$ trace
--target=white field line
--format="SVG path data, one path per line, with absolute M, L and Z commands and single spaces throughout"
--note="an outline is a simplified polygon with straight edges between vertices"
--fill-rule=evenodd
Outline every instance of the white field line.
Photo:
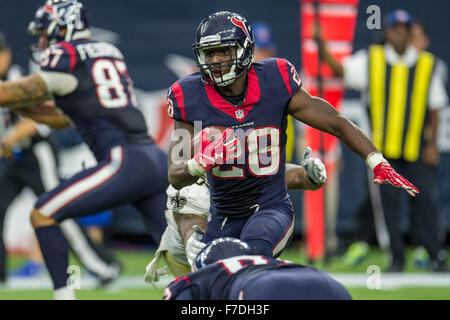
M 379 273 L 379 289 L 386 289 L 386 290 L 405 287 L 450 287 L 450 273 L 432 274 L 407 274 L 385 273 Z M 50 279 L 47 275 L 42 276 L 30 279 L 16 277 L 14 278 L 9 278 L 6 284 L 0 286 L 0 291 L 4 292 L 11 290 L 50 290 L 52 287 Z M 151 285 L 146 283 L 143 276 L 121 276 L 105 288 L 113 291 L 122 289 L 143 288 L 154 288 Z M 368 279 L 374 275 L 362 273 L 334 273 L 330 275 L 346 287 L 367 287 Z M 92 289 L 96 288 L 98 283 L 95 278 L 88 276 L 83 276 L 80 282 L 81 286 L 80 289 Z M 158 288 L 164 288 L 174 277 L 165 275 L 154 285 Z

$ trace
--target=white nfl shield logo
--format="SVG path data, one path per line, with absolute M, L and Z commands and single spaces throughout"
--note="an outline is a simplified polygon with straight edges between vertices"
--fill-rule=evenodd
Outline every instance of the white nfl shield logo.
M 244 111 L 240 109 L 238 110 L 236 110 L 235 113 L 237 119 L 242 119 L 244 116 Z

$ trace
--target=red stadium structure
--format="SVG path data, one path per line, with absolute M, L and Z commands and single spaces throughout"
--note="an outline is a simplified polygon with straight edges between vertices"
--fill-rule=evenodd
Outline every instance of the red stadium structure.
M 323 98 L 339 110 L 344 94 L 343 80 L 334 77 L 332 72 L 328 65 L 321 61 L 318 52 L 318 46 L 314 39 L 314 28 L 316 21 L 320 24 L 321 33 L 332 55 L 340 61 L 352 53 L 354 34 L 357 16 L 359 0 L 300 0 L 300 30 L 301 42 L 302 72 L 305 88 L 310 94 Z M 327 193 L 333 197 L 332 193 L 336 194 L 337 183 L 331 184 L 331 179 L 337 179 L 336 164 L 339 157 L 338 140 L 333 136 L 321 132 L 306 125 L 305 134 L 305 144 L 312 148 L 312 155 L 321 158 L 326 167 L 329 179 L 324 187 L 316 191 L 304 191 L 304 214 L 307 255 L 310 260 L 314 261 L 324 258 L 326 251 L 326 216 L 336 215 L 337 209 L 335 205 L 326 205 Z M 334 229 L 334 222 L 330 226 Z

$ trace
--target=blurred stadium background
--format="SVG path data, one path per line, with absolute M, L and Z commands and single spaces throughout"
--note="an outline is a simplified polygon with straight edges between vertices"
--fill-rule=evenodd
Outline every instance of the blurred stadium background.
M 161 146 L 166 147 L 171 130 L 171 123 L 166 115 L 165 96 L 167 87 L 180 77 L 190 73 L 195 69 L 191 47 L 195 30 L 201 19 L 213 12 L 223 10 L 239 12 L 251 23 L 261 21 L 268 23 L 273 29 L 273 38 L 277 45 L 278 56 L 287 58 L 302 72 L 300 0 L 281 1 L 261 0 L 256 2 L 233 0 L 222 2 L 193 0 L 189 1 L 175 0 L 158 1 L 154 0 L 84 0 L 95 36 L 114 43 L 121 49 L 127 60 L 129 73 L 134 80 L 139 102 L 149 124 L 151 134 Z M 153 290 L 141 281 L 146 263 L 151 259 L 155 248 L 150 238 L 146 236 L 140 216 L 130 207 L 115 208 L 112 222 L 104 229 L 106 244 L 116 250 L 124 266 L 124 274 L 139 283 L 132 294 L 118 285 L 115 291 L 95 291 L 81 294 L 79 298 L 106 299 L 160 299 L 162 289 Z M 450 11 L 450 2 L 444 0 L 429 2 L 418 0 L 378 1 L 360 0 L 359 4 L 353 45 L 354 51 L 368 46 L 381 37 L 382 30 L 369 30 L 365 24 L 370 14 L 365 11 L 372 4 L 380 6 L 382 18 L 386 13 L 399 8 L 407 10 L 427 25 L 431 38 L 430 51 L 448 64 L 450 60 L 450 47 L 447 42 L 450 23 L 444 13 Z M 370 290 L 366 289 L 367 265 L 385 266 L 385 253 L 378 248 L 375 236 L 370 244 L 375 248 L 363 264 L 352 267 L 344 266 L 335 258 L 328 264 L 318 264 L 331 272 L 341 274 L 352 272 L 361 275 L 351 279 L 341 278 L 349 283 L 355 298 L 370 299 L 424 299 L 428 298 L 445 299 L 450 297 L 450 292 L 441 287 L 433 287 L 432 279 L 428 284 L 429 289 L 423 288 L 428 276 L 409 259 L 406 272 L 414 278 L 396 278 L 387 284 L 388 290 Z M 339 241 L 338 253 L 343 253 L 356 231 L 359 211 L 368 198 L 365 163 L 342 146 L 343 167 L 340 173 L 338 208 L 336 230 Z M 29 60 L 28 48 L 33 39 L 26 34 L 27 25 L 40 2 L 24 0 L 2 1 L 0 13 L 0 30 L 4 32 L 13 51 L 13 62 L 30 71 L 34 69 Z M 5 238 L 8 250 L 15 257 L 10 263 L 10 269 L 19 266 L 31 244 L 32 230 L 27 218 L 35 197 L 26 190 L 15 202 L 7 216 Z M 438 171 L 439 208 L 442 232 L 449 242 L 450 228 L 450 108 L 446 108 L 441 114 L 439 142 L 441 151 L 441 160 Z M 307 262 L 304 251 L 304 231 L 303 192 L 290 192 L 295 204 L 296 222 L 294 241 L 284 257 L 301 262 Z M 29 283 L 17 283 L 17 292 L 4 288 L 0 290 L 0 299 L 20 299 L 51 298 L 51 292 L 41 285 Z M 368 123 L 357 92 L 347 91 L 341 107 L 342 112 L 363 128 Z M 90 162 L 89 153 L 81 146 L 61 152 L 62 174 L 81 167 L 81 162 Z M 62 146 L 74 146 L 79 142 L 69 140 L 74 137 L 67 133 L 59 133 L 56 137 Z M 407 209 L 406 202 L 401 213 L 402 229 L 409 244 Z M 409 282 L 410 287 L 418 286 L 423 287 L 391 290 L 397 286 L 404 286 L 404 281 Z M 34 284 L 36 289 L 45 289 L 39 297 L 29 290 Z M 450 287 L 448 276 L 436 281 Z M 301 139 L 301 127 L 296 138 Z M 74 151 L 81 157 L 73 157 Z

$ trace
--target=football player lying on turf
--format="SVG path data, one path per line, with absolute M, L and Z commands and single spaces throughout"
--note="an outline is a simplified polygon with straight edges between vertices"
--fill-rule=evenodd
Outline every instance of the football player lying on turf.
M 203 230 L 205 230 L 210 207 L 210 198 L 208 186 L 203 176 L 196 183 L 178 190 L 169 185 L 167 191 L 167 209 L 165 213 L 167 222 L 167 226 L 153 260 L 148 265 L 146 269 L 145 281 L 152 284 L 159 280 L 159 276 L 165 274 L 169 271 L 176 277 L 191 272 L 191 267 L 193 260 L 205 245 L 201 240 Z M 291 164 L 286 164 L 286 182 L 288 189 L 317 190 L 323 185 L 327 177 L 325 167 L 321 160 L 317 158 L 310 158 L 311 149 L 308 146 L 305 151 L 301 162 L 302 166 Z M 161 258 L 164 257 L 167 267 L 157 269 Z
M 165 288 L 163 299 L 168 300 L 352 300 L 351 295 L 342 285 L 326 273 L 314 268 L 255 254 L 248 244 L 236 238 L 227 237 L 217 239 L 206 245 L 197 256 L 194 261 L 194 272 L 175 279 Z

